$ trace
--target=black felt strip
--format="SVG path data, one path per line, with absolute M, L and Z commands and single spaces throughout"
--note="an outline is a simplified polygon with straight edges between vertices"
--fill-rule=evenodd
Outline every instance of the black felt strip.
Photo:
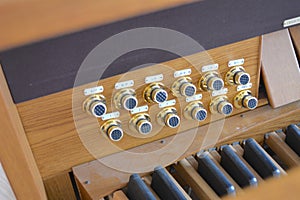
M 292 18 L 300 15 L 300 4 L 298 0 L 209 0 L 202 1 L 124 20 L 55 38 L 9 50 L 0 53 L 0 60 L 15 103 L 19 103 L 28 100 L 60 91 L 73 87 L 76 74 L 83 60 L 92 49 L 101 42 L 113 35 L 126 30 L 141 27 L 162 27 L 172 29 L 183 33 L 191 37 L 201 44 L 205 49 L 209 49 L 249 38 L 282 29 L 282 22 L 286 19 Z M 176 55 L 158 50 L 144 49 L 126 54 L 111 64 L 102 77 L 104 78 L 126 72 L 131 68 L 146 63 L 157 63 L 176 58 Z M 96 71 L 100 69 L 91 67 L 90 71 Z M 95 80 L 86 79 L 85 82 L 90 82 Z M 101 62 L 99 66 L 101 69 Z

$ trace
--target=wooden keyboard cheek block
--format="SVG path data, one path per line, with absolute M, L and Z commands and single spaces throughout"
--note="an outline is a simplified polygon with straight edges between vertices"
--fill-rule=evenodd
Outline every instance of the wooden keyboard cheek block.
M 209 111 L 209 104 L 211 100 L 210 93 L 198 90 L 198 82 L 201 76 L 201 66 L 217 63 L 219 64 L 219 68 L 218 72 L 223 80 L 226 73 L 230 68 L 228 66 L 228 61 L 243 58 L 246 60 L 243 66 L 250 75 L 252 84 L 251 91 L 253 96 L 257 97 L 260 66 L 260 37 L 250 39 L 235 43 L 192 55 L 187 57 L 187 59 L 180 58 L 171 61 L 101 80 L 97 83 L 92 83 L 39 98 L 21 103 L 17 105 L 29 142 L 41 173 L 44 178 L 53 176 L 61 172 L 69 170 L 73 166 L 120 151 L 120 150 L 127 149 L 169 136 L 192 128 L 206 124 L 224 117 L 220 115 L 211 115 Z M 113 95 L 116 91 L 114 88 L 115 82 L 134 80 L 134 85 L 132 88 L 136 91 L 138 102 L 138 106 L 148 105 L 153 129 L 149 136 L 151 137 L 140 138 L 138 134 L 134 135 L 128 126 L 128 122 L 132 116 L 128 111 L 120 110 L 120 119 L 122 123 L 122 128 L 125 134 L 121 141 L 112 143 L 106 135 L 100 133 L 99 128 L 103 121 L 97 119 L 82 111 L 82 104 L 86 97 L 83 93 L 84 89 L 92 87 L 98 84 L 104 86 L 104 91 L 102 94 L 106 97 L 106 101 L 108 112 L 117 111 L 113 103 Z M 181 119 L 181 126 L 174 129 L 163 127 L 156 122 L 156 114 L 161 110 L 157 104 L 147 104 L 144 99 L 142 93 L 147 84 L 144 83 L 145 77 L 159 74 L 163 74 L 164 78 L 162 82 L 166 87 L 169 95 L 168 99 L 176 99 L 176 108 Z M 182 111 L 187 104 L 184 98 L 176 98 L 171 94 L 170 90 L 172 83 L 176 80 L 173 75 L 174 72 L 180 70 L 188 68 L 192 69 L 192 73 L 190 76 L 197 88 L 197 94 L 201 93 L 203 95 L 202 100 L 204 107 L 208 112 L 207 119 L 203 122 L 199 123 L 192 120 L 186 120 L 183 116 Z M 224 85 L 228 90 L 227 95 L 229 102 L 233 104 L 233 99 L 237 92 L 237 86 Z M 234 108 L 233 115 L 246 111 L 244 108 L 240 109 Z M 193 61 L 193 67 L 187 60 Z M 73 109 L 72 106 L 72 97 L 73 99 Z

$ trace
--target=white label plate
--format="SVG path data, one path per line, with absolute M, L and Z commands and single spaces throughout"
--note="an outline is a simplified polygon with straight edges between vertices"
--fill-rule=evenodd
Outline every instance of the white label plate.
M 177 78 L 182 76 L 186 76 L 191 74 L 191 69 L 183 69 L 185 70 L 175 71 L 174 73 L 174 77 Z
M 115 111 L 117 112 L 107 113 L 101 116 L 102 120 L 106 120 L 114 118 L 118 118 L 120 116 L 120 112 L 119 111 Z
M 241 85 L 237 86 L 237 91 L 245 90 L 246 89 L 250 89 L 252 87 L 252 83 L 249 83 L 245 85 Z
M 286 27 L 284 28 L 298 24 L 300 24 L 300 16 L 298 17 L 292 18 L 284 21 L 283 23 L 283 27 Z
M 176 100 L 174 99 L 170 100 L 169 100 L 162 103 L 159 103 L 159 108 L 162 108 L 170 106 L 174 106 L 176 104 Z
M 223 89 L 217 91 L 213 91 L 212 94 L 213 97 L 216 96 L 227 94 L 228 90 L 227 88 L 223 88 Z
M 242 65 L 244 64 L 244 58 L 240 58 L 242 59 L 232 60 L 228 62 L 228 67 L 230 67 Z
M 133 114 L 134 114 L 148 111 L 148 106 L 146 105 L 144 106 L 137 107 L 133 109 L 130 111 L 132 115 Z
M 124 88 L 131 87 L 134 85 L 134 81 L 132 80 L 127 80 L 129 81 L 117 82 L 115 85 L 115 89 L 120 89 Z
M 161 81 L 163 80 L 163 74 L 157 74 L 159 75 L 149 76 L 145 78 L 145 83 L 149 83 Z
M 207 66 L 202 66 L 202 72 L 206 72 L 211 71 L 218 70 L 219 65 L 216 63 L 217 64 L 205 65 Z
M 98 86 L 96 87 L 84 89 L 84 95 L 86 96 L 94 94 L 103 92 L 104 90 L 103 86 Z
M 197 94 L 191 97 L 186 97 L 186 102 L 196 101 L 197 100 L 201 100 L 202 98 L 202 94 Z

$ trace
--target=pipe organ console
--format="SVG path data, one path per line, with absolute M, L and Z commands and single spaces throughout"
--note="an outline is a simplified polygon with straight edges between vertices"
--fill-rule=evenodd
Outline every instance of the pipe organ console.
M 298 0 L 235 1 L 204 0 L 185 4 L 129 18 L 26 45 L 2 49 L 0 53 L 1 71 L 1 108 L 3 112 L 0 135 L 4 139 L 1 150 L 0 159 L 17 199 L 111 199 L 115 200 L 166 199 L 211 199 L 282 198 L 297 199 L 298 191 L 291 189 L 299 186 L 300 144 L 300 74 L 299 66 L 300 44 L 300 8 Z M 275 187 L 273 191 L 257 192 L 270 189 L 271 185 Z M 281 192 L 284 182 L 286 187 Z

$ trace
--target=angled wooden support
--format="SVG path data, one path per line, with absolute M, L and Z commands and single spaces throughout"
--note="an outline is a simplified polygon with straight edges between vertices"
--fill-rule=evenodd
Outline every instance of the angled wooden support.
M 21 121 L 14 103 L 13 102 L 7 86 L 5 78 L 2 71 L 2 69 L 0 66 L 0 137 L 0 160 L 6 173 L 17 199 L 21 200 L 36 199 L 47 199 L 42 180 L 37 167 L 32 153 L 23 129 Z

